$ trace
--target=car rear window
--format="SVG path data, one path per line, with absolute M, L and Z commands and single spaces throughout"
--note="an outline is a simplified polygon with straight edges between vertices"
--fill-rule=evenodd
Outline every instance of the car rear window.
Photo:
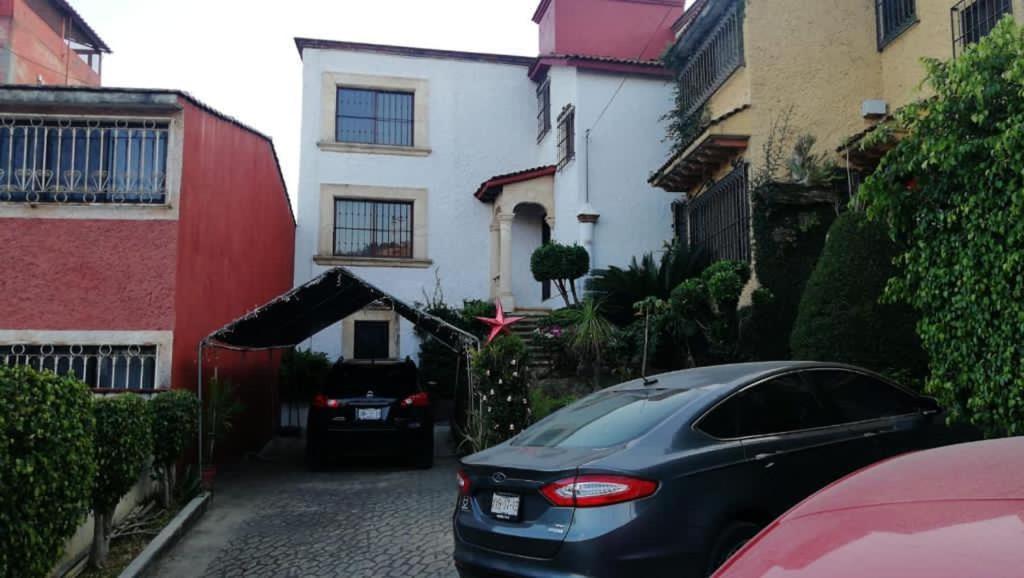
M 416 367 L 407 363 L 397 364 L 338 364 L 332 371 L 326 393 L 329 396 L 342 398 L 366 396 L 371 391 L 375 397 L 405 397 L 418 391 Z
M 512 444 L 517 446 L 601 448 L 624 444 L 648 432 L 655 426 L 693 399 L 693 391 L 677 389 L 637 389 L 604 391 L 593 394 L 559 411 L 524 431 Z

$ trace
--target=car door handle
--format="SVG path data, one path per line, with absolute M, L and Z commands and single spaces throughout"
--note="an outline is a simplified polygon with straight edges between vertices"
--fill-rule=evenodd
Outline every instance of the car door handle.
M 760 461 L 768 459 L 777 456 L 783 452 L 780 451 L 771 452 L 759 453 L 754 456 L 754 459 Z

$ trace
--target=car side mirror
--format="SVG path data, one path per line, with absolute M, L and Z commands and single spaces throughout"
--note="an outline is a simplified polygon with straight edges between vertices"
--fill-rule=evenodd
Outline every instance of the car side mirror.
M 942 408 L 937 399 L 927 396 L 921 396 L 920 399 L 919 405 L 921 413 L 925 415 L 933 415 L 941 412 Z

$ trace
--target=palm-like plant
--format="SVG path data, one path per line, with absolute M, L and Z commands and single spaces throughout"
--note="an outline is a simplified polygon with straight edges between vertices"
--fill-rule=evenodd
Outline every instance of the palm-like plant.
M 707 265 L 707 260 L 703 251 L 691 249 L 676 240 L 665 245 L 665 250 L 658 261 L 652 253 L 647 253 L 638 259 L 634 257 L 629 266 L 624 268 L 614 266 L 594 271 L 588 283 L 588 292 L 592 298 L 600 300 L 602 311 L 609 321 L 620 327 L 625 326 L 632 322 L 635 315 L 634 304 L 650 297 L 667 300 L 673 289 L 686 280 L 698 276 Z
M 592 366 L 595 388 L 599 382 L 602 350 L 606 347 L 613 331 L 612 326 L 602 313 L 600 303 L 593 299 L 586 299 L 578 308 L 570 309 L 573 324 L 571 346 L 580 358 L 589 362 Z

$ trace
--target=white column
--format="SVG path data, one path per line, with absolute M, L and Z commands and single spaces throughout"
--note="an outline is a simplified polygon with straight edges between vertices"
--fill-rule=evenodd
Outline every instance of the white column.
M 579 241 L 589 254 L 591 269 L 595 268 L 594 235 L 595 228 L 600 216 L 588 203 L 577 215 L 577 219 L 579 223 Z
M 499 257 L 499 281 L 498 294 L 506 311 L 515 311 L 515 300 L 512 290 L 511 282 L 512 278 L 512 223 L 515 218 L 514 214 L 503 213 L 498 215 Z

